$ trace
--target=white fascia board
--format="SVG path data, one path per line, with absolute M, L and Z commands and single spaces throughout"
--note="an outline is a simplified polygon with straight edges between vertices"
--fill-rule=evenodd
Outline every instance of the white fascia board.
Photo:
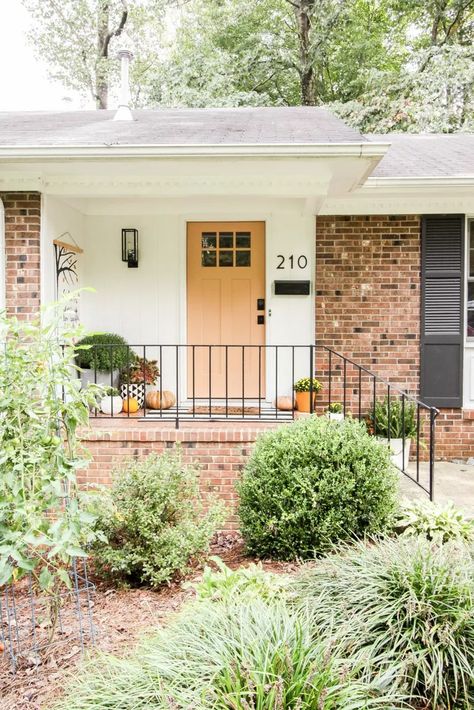
M 432 177 L 369 177 L 361 187 L 361 190 L 390 190 L 403 191 L 403 189 L 410 189 L 414 188 L 422 190 L 427 190 L 439 188 L 451 188 L 474 187 L 474 175 L 460 175 L 460 176 Z
M 96 158 L 139 158 L 242 157 L 264 156 L 269 157 L 352 157 L 383 158 L 391 143 L 360 142 L 362 143 L 280 144 L 243 144 L 155 145 L 126 145 L 106 144 L 102 146 L 81 145 L 73 146 L 0 146 L 0 159 L 21 159 Z

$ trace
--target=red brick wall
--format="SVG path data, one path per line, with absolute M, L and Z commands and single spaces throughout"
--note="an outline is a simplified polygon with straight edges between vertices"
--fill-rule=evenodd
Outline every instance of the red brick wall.
M 419 373 L 420 287 L 420 217 L 411 215 L 373 216 L 318 216 L 316 227 L 316 341 L 349 356 L 359 363 L 406 389 L 417 392 Z
M 40 194 L 28 192 L 0 193 L 0 198 L 3 202 L 5 214 L 6 288 L 6 306 L 8 315 L 14 315 L 21 319 L 27 319 L 38 312 L 40 304 Z
M 420 284 L 421 260 L 420 217 L 415 215 L 321 216 L 317 218 L 316 231 L 316 341 L 338 351 L 404 389 L 416 394 L 419 388 Z M 449 459 L 474 457 L 474 412 L 458 409 L 442 409 L 436 423 L 436 454 L 438 458 Z M 348 405 L 354 413 L 358 414 L 358 373 L 349 367 L 347 374 L 354 383 L 353 391 L 348 393 Z M 341 376 L 337 360 L 333 360 L 334 371 L 332 400 L 342 397 Z M 362 408 L 371 407 L 371 379 L 362 375 Z M 327 392 L 327 360 L 323 359 L 320 364 Z M 381 387 L 377 394 L 382 397 L 387 392 Z
M 182 429 L 167 428 L 162 424 L 128 423 L 108 422 L 102 428 L 99 423 L 94 423 L 91 429 L 83 433 L 84 444 L 92 455 L 92 460 L 88 469 L 84 471 L 80 480 L 82 484 L 98 483 L 109 484 L 112 471 L 118 468 L 128 459 L 146 456 L 154 452 L 159 453 L 176 446 L 178 441 L 182 448 L 185 463 L 198 463 L 200 467 L 200 486 L 204 494 L 213 493 L 225 501 L 229 511 L 225 526 L 226 530 L 238 530 L 238 520 L 236 514 L 237 495 L 235 489 L 235 484 L 259 434 L 278 425 L 268 424 L 256 424 L 247 426 L 236 423 L 194 426 L 185 424 Z

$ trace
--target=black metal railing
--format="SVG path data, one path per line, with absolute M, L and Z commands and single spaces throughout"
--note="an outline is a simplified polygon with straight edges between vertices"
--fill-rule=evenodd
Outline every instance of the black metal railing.
M 425 404 L 414 395 L 377 374 L 330 348 L 321 344 L 298 345 L 191 345 L 178 344 L 162 345 L 130 345 L 119 359 L 114 356 L 114 350 L 123 346 L 101 344 L 102 357 L 93 359 L 104 362 L 104 347 L 110 355 L 110 369 L 104 373 L 95 367 L 83 379 L 114 388 L 120 387 L 122 404 L 109 393 L 92 413 L 93 417 L 111 418 L 124 417 L 150 421 L 172 421 L 177 428 L 184 421 L 289 421 L 302 414 L 293 406 L 295 379 L 308 378 L 308 414 L 327 414 L 328 410 L 340 408 L 342 417 L 351 416 L 365 422 L 372 433 L 384 437 L 392 451 L 393 460 L 403 473 L 433 498 L 434 491 L 435 425 L 438 410 Z M 150 360 L 161 373 L 153 382 L 153 367 L 149 370 Z M 317 393 L 313 377 L 321 382 L 322 388 Z M 123 360 L 121 370 L 113 363 Z

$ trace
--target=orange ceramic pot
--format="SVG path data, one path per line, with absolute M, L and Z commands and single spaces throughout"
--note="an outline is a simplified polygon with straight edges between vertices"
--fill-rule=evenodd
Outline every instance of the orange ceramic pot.
M 295 392 L 296 407 L 299 412 L 311 413 L 311 393 L 313 398 L 313 412 L 315 411 L 316 393 L 314 392 L 305 391 L 303 392 Z

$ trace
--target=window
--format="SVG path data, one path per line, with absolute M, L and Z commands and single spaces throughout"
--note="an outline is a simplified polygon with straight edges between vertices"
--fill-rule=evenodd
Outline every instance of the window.
M 474 219 L 468 223 L 468 260 L 467 299 L 467 338 L 474 338 Z
M 220 232 L 203 232 L 201 235 L 201 265 L 204 267 L 251 267 L 251 236 L 250 232 Z

